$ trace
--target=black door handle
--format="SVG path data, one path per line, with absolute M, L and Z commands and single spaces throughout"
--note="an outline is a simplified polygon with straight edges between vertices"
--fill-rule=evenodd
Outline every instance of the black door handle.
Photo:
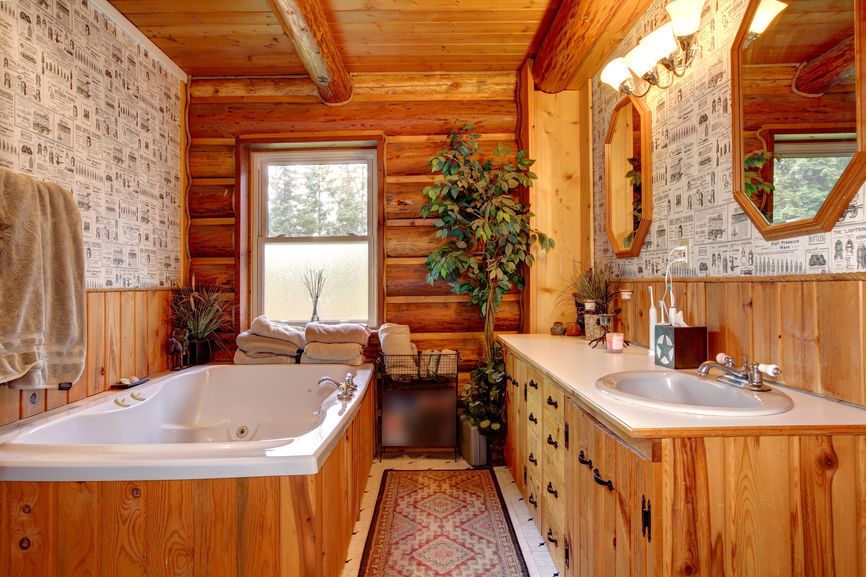
M 528 502 L 537 508 L 538 505 L 536 500 L 534 499 L 532 494 L 530 494 L 530 496 L 528 498 Z
M 584 452 L 582 449 L 578 455 L 578 460 L 580 464 L 587 465 L 591 468 L 592 468 L 592 460 L 590 459 L 585 459 L 584 456 Z
M 530 380 L 529 385 L 531 387 L 537 389 L 539 388 L 539 385 L 532 380 Z
M 551 396 L 549 396 L 547 400 L 547 404 L 554 407 L 554 408 L 558 408 L 558 402 L 553 400 Z
M 558 442 L 553 440 L 551 435 L 548 435 L 547 442 L 548 444 L 553 446 L 554 448 L 558 448 Z
M 547 492 L 553 495 L 554 495 L 554 497 L 558 498 L 558 491 L 554 489 L 553 490 L 552 484 L 553 483 L 549 482 L 547 488 Z
M 611 480 L 605 481 L 602 480 L 598 469 L 596 468 L 594 471 L 594 479 L 596 483 L 603 486 L 607 486 L 610 491 L 613 491 L 614 488 Z
M 536 424 L 538 423 L 538 419 L 534 417 L 534 416 L 531 412 L 528 418 L 529 420 L 530 421 Z
M 528 460 L 532 463 L 536 465 L 538 465 L 538 462 L 536 458 L 534 458 L 533 453 L 530 453 Z
M 552 533 L 552 529 L 549 529 L 547 536 L 548 541 L 552 543 L 557 547 L 558 547 L 558 540 L 553 537 Z

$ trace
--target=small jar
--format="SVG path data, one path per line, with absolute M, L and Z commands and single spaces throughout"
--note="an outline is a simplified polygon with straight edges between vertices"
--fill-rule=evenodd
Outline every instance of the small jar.
M 583 332 L 580 326 L 576 323 L 569 323 L 564 331 L 567 336 L 582 336 Z

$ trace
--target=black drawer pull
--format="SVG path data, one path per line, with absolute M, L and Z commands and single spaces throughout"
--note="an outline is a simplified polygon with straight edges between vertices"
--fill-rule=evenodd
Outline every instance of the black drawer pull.
M 557 547 L 558 547 L 558 540 L 554 538 L 552 533 L 552 529 L 549 529 L 547 536 L 548 541 L 552 543 Z
M 532 494 L 530 494 L 530 495 L 528 498 L 528 502 L 532 505 L 537 508 L 538 504 L 536 500 L 534 498 Z
M 515 386 L 519 388 L 520 386 L 519 382 L 515 379 L 512 378 L 512 382 L 514 385 Z
M 558 491 L 553 488 L 551 482 L 549 482 L 547 488 L 547 492 L 551 494 L 556 498 L 558 498 Z
M 596 468 L 594 471 L 594 479 L 596 483 L 603 486 L 607 486 L 610 491 L 613 491 L 614 488 L 611 480 L 605 481 L 602 480 L 598 469 Z
M 536 424 L 538 423 L 538 419 L 534 417 L 534 416 L 531 412 L 528 418 L 529 420 L 529 421 L 534 423 Z
M 551 396 L 549 396 L 547 400 L 547 404 L 554 407 L 554 408 L 558 408 L 558 402 L 553 400 Z
M 530 380 L 529 385 L 531 387 L 537 389 L 539 388 L 539 386 L 534 380 Z
M 585 459 L 584 456 L 584 452 L 582 449 L 578 455 L 578 460 L 580 464 L 587 465 L 591 468 L 592 468 L 592 460 L 590 459 Z
M 554 448 L 558 448 L 558 442 L 553 440 L 551 435 L 548 435 L 547 442 L 548 444 L 553 446 Z
M 528 460 L 535 465 L 538 465 L 538 462 L 536 458 L 534 458 L 533 453 L 530 453 L 529 457 L 528 455 Z

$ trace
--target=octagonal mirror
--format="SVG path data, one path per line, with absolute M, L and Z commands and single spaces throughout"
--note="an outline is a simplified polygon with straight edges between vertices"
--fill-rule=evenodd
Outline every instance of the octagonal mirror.
M 628 96 L 619 102 L 614 109 L 605 144 L 605 226 L 608 237 L 618 258 L 637 257 L 641 251 L 652 222 L 652 178 L 651 155 L 652 132 L 650 111 L 641 99 Z
M 861 76 L 859 91 L 863 91 L 865 17 L 862 0 L 750 0 L 741 27 L 731 49 L 732 71 L 734 178 L 734 197 L 766 239 L 779 239 L 832 230 L 866 179 L 866 153 L 864 149 L 864 96 L 858 95 L 857 76 Z

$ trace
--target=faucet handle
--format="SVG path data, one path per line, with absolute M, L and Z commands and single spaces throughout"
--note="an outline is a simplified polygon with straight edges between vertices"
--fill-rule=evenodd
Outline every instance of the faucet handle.
M 743 355 L 742 360 L 742 366 L 743 370 L 749 370 L 750 366 L 748 357 Z
M 733 358 L 729 357 L 724 353 L 719 353 L 716 357 L 716 362 L 724 365 L 730 367 L 728 368 L 733 368 Z
M 781 375 L 782 373 L 781 369 L 777 365 L 771 364 L 759 364 L 757 368 L 760 371 L 770 376 L 775 377 Z

